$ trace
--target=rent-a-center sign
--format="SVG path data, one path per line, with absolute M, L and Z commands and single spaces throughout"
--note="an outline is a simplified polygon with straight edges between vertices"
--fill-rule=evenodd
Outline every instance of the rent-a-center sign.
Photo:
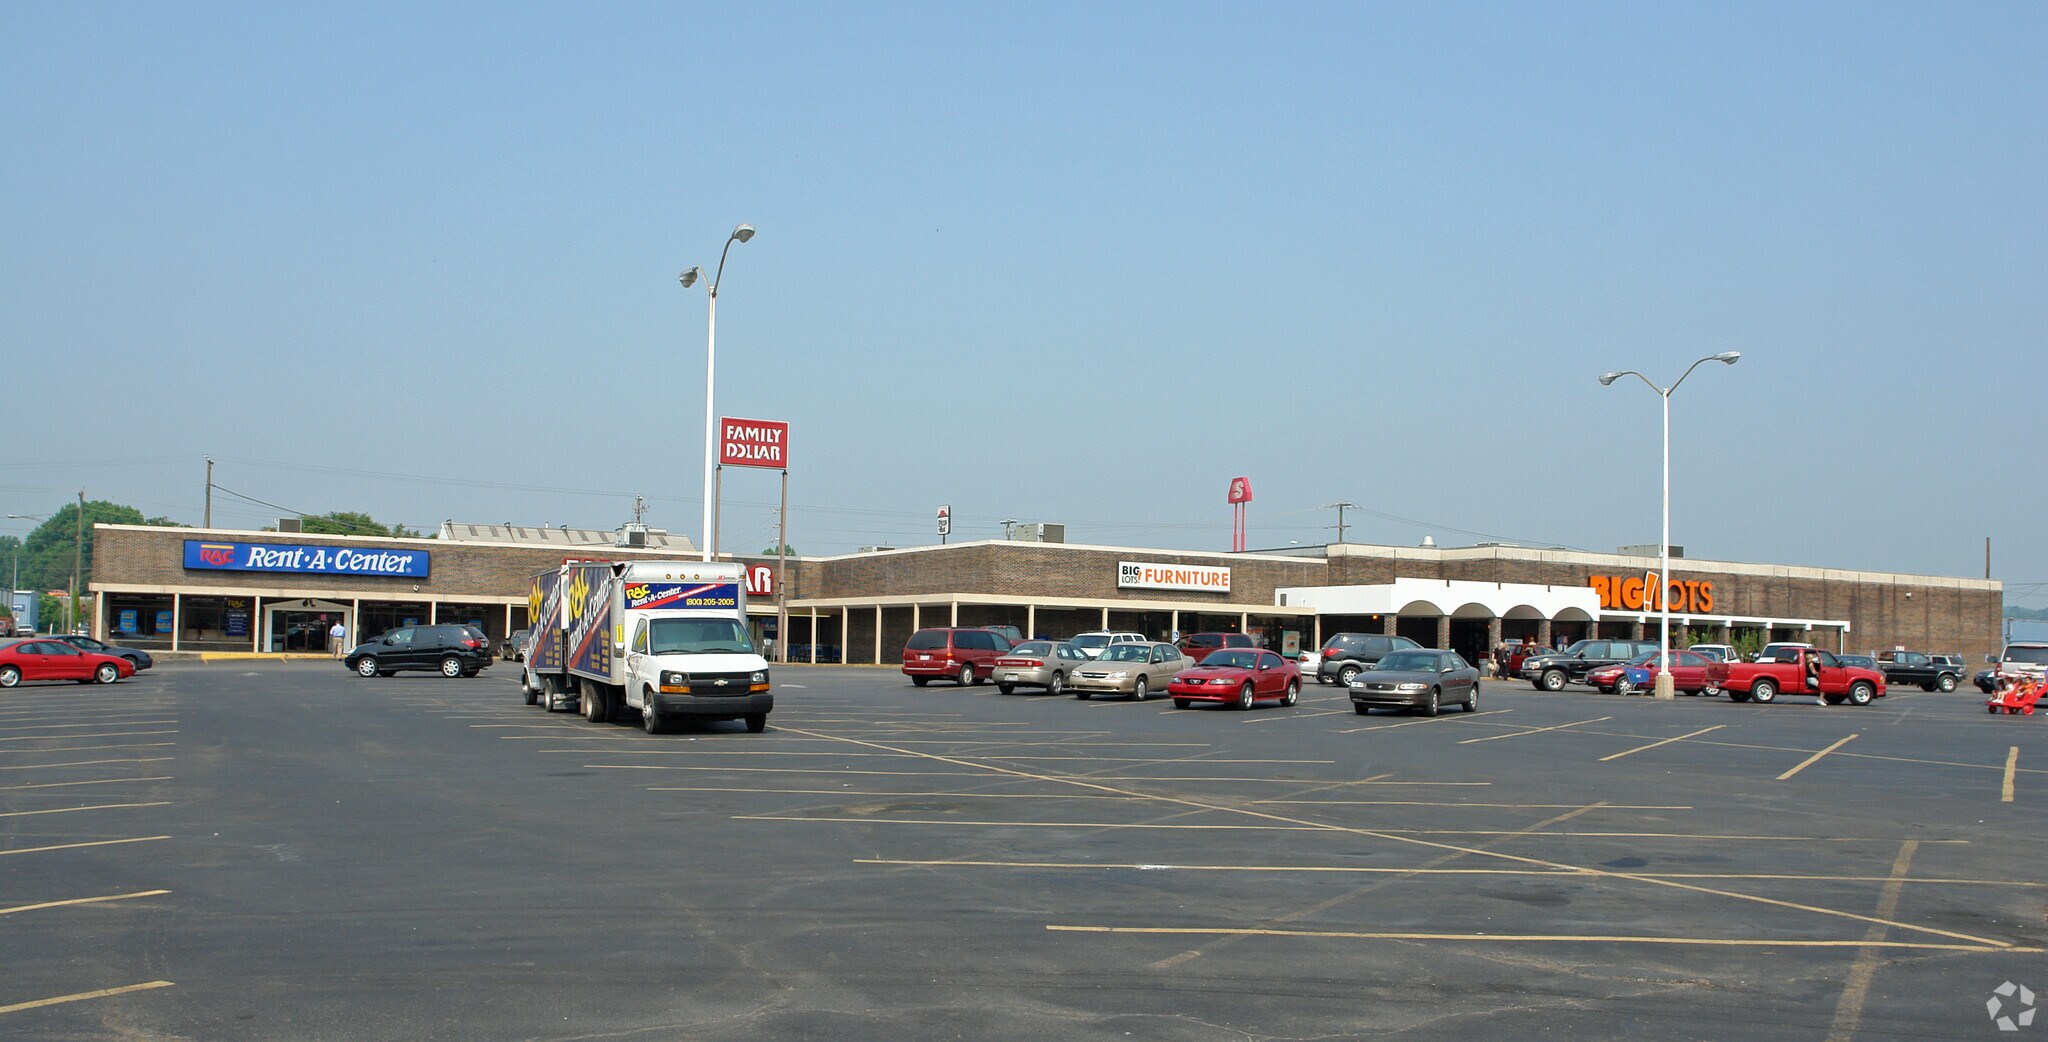
M 720 464 L 773 469 L 786 469 L 789 425 L 786 421 L 775 421 L 722 417 L 720 421 Z
M 430 551 L 421 550 L 391 550 L 329 545 L 246 543 L 184 540 L 184 568 L 198 570 L 214 570 L 304 573 L 389 577 L 427 578 L 430 574 Z
M 1185 565 L 1122 561 L 1118 565 L 1117 586 L 1122 589 L 1158 589 L 1226 593 L 1230 593 L 1230 569 L 1226 567 Z

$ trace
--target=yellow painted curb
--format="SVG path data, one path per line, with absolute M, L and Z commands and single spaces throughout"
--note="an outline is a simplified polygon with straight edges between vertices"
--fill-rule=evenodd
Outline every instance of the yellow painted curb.
M 206 652 L 199 655 L 200 661 L 208 663 L 234 661 L 307 661 L 334 660 L 331 655 L 306 653 L 210 652 Z

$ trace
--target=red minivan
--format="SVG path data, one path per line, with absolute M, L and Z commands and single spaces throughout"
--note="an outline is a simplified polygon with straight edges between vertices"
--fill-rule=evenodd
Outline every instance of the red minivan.
M 984 683 L 993 676 L 995 660 L 1014 646 L 1005 636 L 992 630 L 967 628 L 926 628 L 913 633 L 902 652 L 902 670 L 916 686 L 923 687 L 933 678 L 952 679 L 961 686 Z

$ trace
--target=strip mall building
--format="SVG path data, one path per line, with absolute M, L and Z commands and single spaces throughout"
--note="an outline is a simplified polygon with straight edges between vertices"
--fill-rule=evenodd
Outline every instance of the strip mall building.
M 908 635 L 921 626 L 1006 624 L 1033 635 L 1064 636 L 1091 629 L 1135 630 L 1163 640 L 1176 631 L 1256 631 L 1275 647 L 1316 646 L 1337 631 L 1396 633 L 1475 657 L 1497 640 L 1655 637 L 1660 610 L 1655 557 L 1499 546 L 1448 548 L 1339 544 L 1282 553 L 1205 553 L 1047 543 L 985 541 L 790 560 L 786 588 L 770 559 L 746 559 L 757 637 L 775 637 L 783 610 L 794 657 L 824 662 L 894 663 Z M 291 651 L 318 648 L 330 623 L 341 619 L 354 637 L 408 624 L 469 621 L 496 638 L 526 625 L 529 577 L 570 560 L 696 557 L 688 540 L 655 532 L 642 546 L 621 546 L 612 532 L 449 524 L 433 539 L 397 539 L 97 525 L 90 588 L 92 629 L 109 642 L 165 650 Z M 1901 647 L 1977 657 L 1998 650 L 2003 591 L 1998 581 L 1674 558 L 1668 594 L 1674 630 L 1726 644 L 1745 633 L 1853 652 Z

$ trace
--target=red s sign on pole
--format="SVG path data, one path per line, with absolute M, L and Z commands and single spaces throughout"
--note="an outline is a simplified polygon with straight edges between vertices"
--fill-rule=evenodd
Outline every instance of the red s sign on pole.
M 720 466 L 726 465 L 776 469 L 787 469 L 789 424 L 785 421 L 777 421 L 722 417 L 720 421 Z
M 1232 552 L 1244 552 L 1246 539 L 1246 506 L 1252 499 L 1252 490 L 1248 477 L 1239 476 L 1231 479 L 1227 501 L 1233 506 Z

